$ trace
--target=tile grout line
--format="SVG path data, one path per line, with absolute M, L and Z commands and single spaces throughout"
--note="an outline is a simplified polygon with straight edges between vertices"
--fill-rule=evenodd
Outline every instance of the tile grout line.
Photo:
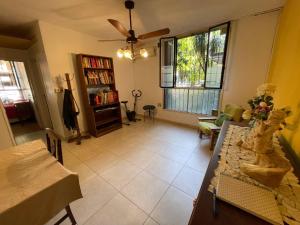
M 88 221 L 88 220 L 92 218 L 95 214 L 99 212 L 110 202 L 119 194 L 126 198 L 128 200 L 132 203 L 139 209 L 143 211 L 147 216 L 149 214 L 147 214 L 134 203 L 121 193 L 121 191 L 119 190 L 105 179 L 99 175 L 104 181 L 106 183 L 110 186 L 117 191 L 117 193 L 113 198 L 108 201 L 102 206 L 98 209 L 97 209 L 95 213 L 94 212 L 91 216 L 90 215 L 84 223 L 85 225 Z M 141 171 L 137 174 L 139 174 L 143 171 Z M 125 187 L 128 183 L 123 186 Z M 137 176 L 138 175 L 136 175 L 133 179 Z
M 151 215 L 166 194 L 170 189 L 172 187 L 188 196 L 188 197 L 193 198 L 188 194 L 175 186 L 173 186 L 175 181 L 183 170 L 185 169 L 183 168 L 188 168 L 193 170 L 197 172 L 201 172 L 187 165 L 188 161 L 190 160 L 191 156 L 195 151 L 197 147 L 198 146 L 192 147 L 190 147 L 194 150 L 189 153 L 189 154 L 186 161 L 183 163 L 167 157 L 158 153 L 159 152 L 152 152 L 153 154 L 161 157 L 174 163 L 182 165 L 181 166 L 181 167 L 177 174 L 174 177 L 170 182 L 171 183 L 167 182 L 154 174 L 151 173 L 146 170 L 147 169 L 149 165 L 145 167 L 141 167 L 138 165 L 128 160 L 122 158 L 118 155 L 113 152 L 109 151 L 111 153 L 118 157 L 118 160 L 123 160 L 136 167 L 140 169 L 142 169 L 141 170 L 120 188 L 120 190 L 115 187 L 110 183 L 96 171 L 83 161 L 77 155 L 70 151 L 71 155 L 77 159 L 83 164 L 88 167 L 91 171 L 95 173 L 96 177 L 97 177 L 101 178 L 104 182 L 113 188 L 117 193 L 113 198 L 109 200 L 102 206 L 98 209 L 97 209 L 95 213 L 88 217 L 84 224 L 86 224 L 89 219 L 104 208 L 107 204 L 113 200 L 118 193 L 143 212 L 147 217 L 143 223 L 144 224 L 146 223 L 149 218 L 158 223 L 156 220 L 151 217 Z M 121 191 L 138 176 L 142 173 L 143 172 L 144 172 L 154 177 L 164 183 L 168 185 L 166 189 L 149 214 L 142 209 L 132 201 L 125 196 Z M 170 141 L 165 141 L 171 144 L 174 144 Z M 184 146 L 182 146 L 175 144 L 176 145 L 181 148 Z M 102 153 L 101 152 L 96 154 L 96 156 L 97 156 Z M 112 167 L 105 169 L 107 170 L 113 167 L 112 165 Z M 154 127 L 151 127 L 150 131 Z M 154 134 L 152 138 L 155 138 Z M 149 135 L 149 137 L 151 136 L 153 135 Z M 164 141 L 166 140 L 162 140 L 160 141 Z
M 178 173 L 170 183 L 168 183 L 168 187 L 167 188 L 164 192 L 161 197 L 155 205 L 149 214 L 149 217 L 155 221 L 156 223 L 161 224 L 157 221 L 151 216 L 154 211 L 161 201 L 168 191 L 172 185 L 173 181 L 175 180 L 178 175 L 182 170 L 184 168 L 184 164 L 183 166 Z M 154 175 L 153 175 L 153 176 L 157 177 Z M 146 170 L 145 172 L 147 172 Z M 159 177 L 158 179 L 160 179 Z

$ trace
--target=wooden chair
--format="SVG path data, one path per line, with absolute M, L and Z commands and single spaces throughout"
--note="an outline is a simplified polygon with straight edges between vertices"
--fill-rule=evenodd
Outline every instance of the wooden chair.
M 210 150 L 213 150 L 215 144 L 219 134 L 222 125 L 225 120 L 232 120 L 238 122 L 240 122 L 242 118 L 242 114 L 244 110 L 243 108 L 237 105 L 233 104 L 227 104 L 225 107 L 223 112 L 222 112 L 218 115 L 217 111 L 215 110 L 212 112 L 213 116 L 209 116 L 209 117 L 206 116 L 202 117 L 198 117 L 199 122 L 198 125 L 198 129 L 200 138 L 202 139 L 204 133 L 205 134 L 211 136 L 211 139 Z
M 46 128 L 45 131 L 46 131 L 46 135 L 47 147 L 48 151 L 63 165 L 63 157 L 62 153 L 61 140 L 59 136 L 51 129 L 50 128 Z M 72 225 L 76 225 L 77 223 L 69 205 L 65 206 L 66 214 L 53 225 L 56 225 L 61 224 L 68 216 L 72 223 Z

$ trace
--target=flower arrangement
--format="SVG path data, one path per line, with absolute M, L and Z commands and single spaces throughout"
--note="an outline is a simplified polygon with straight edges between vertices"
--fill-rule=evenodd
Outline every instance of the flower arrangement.
M 244 111 L 243 116 L 242 114 L 243 119 L 248 120 L 255 122 L 255 120 L 267 120 L 270 113 L 273 109 L 274 105 L 273 103 L 273 99 L 272 95 L 273 95 L 276 89 L 275 85 L 269 83 L 265 83 L 257 88 L 257 95 L 248 101 L 248 103 L 250 107 L 250 109 Z

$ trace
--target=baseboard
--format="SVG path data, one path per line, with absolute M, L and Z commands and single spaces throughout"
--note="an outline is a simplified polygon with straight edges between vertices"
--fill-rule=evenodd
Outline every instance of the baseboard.
M 198 126 L 197 125 L 193 125 L 184 123 L 182 123 L 175 121 L 170 120 L 157 117 L 155 117 L 155 120 L 162 121 L 162 122 L 166 122 L 174 124 L 181 126 L 188 127 L 194 129 L 198 129 Z M 143 119 L 143 115 L 141 114 L 136 114 L 139 116 Z
M 76 134 L 76 130 L 74 135 L 68 135 L 64 137 L 63 137 L 59 135 L 61 139 L 62 140 L 66 141 L 67 143 L 69 139 L 75 137 L 77 133 Z M 92 137 L 94 136 L 92 135 L 87 131 L 81 131 L 81 135 L 89 135 Z

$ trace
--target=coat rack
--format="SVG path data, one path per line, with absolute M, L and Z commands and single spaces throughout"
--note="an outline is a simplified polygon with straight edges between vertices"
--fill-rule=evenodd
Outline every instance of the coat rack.
M 81 140 L 90 138 L 90 134 L 82 135 L 80 129 L 78 122 L 77 115 L 74 115 L 75 126 L 76 134 L 75 136 L 68 139 L 68 143 L 70 143 L 76 141 L 76 144 L 79 145 L 81 144 Z M 74 112 L 76 111 L 73 93 L 72 94 L 72 89 L 69 74 L 67 73 L 65 73 L 65 76 L 67 84 L 68 90 L 70 91 L 72 100 L 72 111 Z

